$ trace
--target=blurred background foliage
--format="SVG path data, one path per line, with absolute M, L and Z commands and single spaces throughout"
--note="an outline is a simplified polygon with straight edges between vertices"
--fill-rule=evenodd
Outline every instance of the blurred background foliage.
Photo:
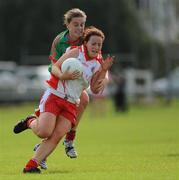
M 94 25 L 102 29 L 106 35 L 106 39 L 104 47 L 104 52 L 109 52 L 113 53 L 120 52 L 131 52 L 136 50 L 137 44 L 144 44 L 148 42 L 148 38 L 139 25 L 134 10 L 129 2 L 124 0 L 115 0 L 111 1 L 105 0 L 92 1 L 70 0 L 55 0 L 51 1 L 45 0 L 33 0 L 29 1 L 19 0 L 7 0 L 0 3 L 1 20 L 0 23 L 1 29 L 0 37 L 1 41 L 0 59 L 12 59 L 18 61 L 21 51 L 26 50 L 30 54 L 48 54 L 53 38 L 66 27 L 63 26 L 63 14 L 69 9 L 73 7 L 78 7 L 85 11 L 88 17 L 87 21 L 87 25 Z
M 23 62 L 19 61 L 23 54 L 34 55 L 48 55 L 50 50 L 51 44 L 54 38 L 57 34 L 65 29 L 63 22 L 63 14 L 69 9 L 77 7 L 86 12 L 87 16 L 87 25 L 94 25 L 102 29 L 107 37 L 103 48 L 104 53 L 125 54 L 135 54 L 135 61 L 132 65 L 138 68 L 150 68 L 152 59 L 152 56 L 157 54 L 158 61 L 162 68 L 164 57 L 164 44 L 154 38 L 151 38 L 141 25 L 141 23 L 137 6 L 140 0 L 97 0 L 50 0 L 7 0 L 5 1 L 0 1 L 0 60 L 10 60 L 15 61 L 20 64 Z M 174 1 L 177 6 L 178 1 Z M 160 68 L 164 71 L 166 69 Z M 162 72 L 158 74 L 159 76 Z

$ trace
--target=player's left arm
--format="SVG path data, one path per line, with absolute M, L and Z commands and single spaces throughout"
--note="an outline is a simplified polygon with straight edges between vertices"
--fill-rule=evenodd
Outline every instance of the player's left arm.
M 102 79 L 98 80 L 98 84 L 97 91 L 101 92 L 101 94 L 104 90 L 104 89 L 107 85 L 109 81 L 109 74 L 108 76 L 109 72 L 107 70 L 105 77 Z
M 107 84 L 109 78 L 108 77 L 108 71 L 110 68 L 112 66 L 114 57 L 107 57 L 101 64 L 101 66 L 99 70 L 100 71 L 98 71 L 93 75 L 90 86 L 91 87 L 91 91 L 95 94 L 97 94 L 104 89 L 104 88 Z
M 57 51 L 57 45 L 60 41 L 60 35 L 57 35 L 52 44 L 51 47 L 49 58 L 50 59 L 52 64 L 55 64 L 53 63 L 57 62 L 56 56 L 57 54 L 58 49 Z

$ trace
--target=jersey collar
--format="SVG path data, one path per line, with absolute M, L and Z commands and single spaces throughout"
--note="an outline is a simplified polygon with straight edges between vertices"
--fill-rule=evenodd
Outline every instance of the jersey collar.
M 89 61 L 93 59 L 97 60 L 97 56 L 93 58 L 90 58 L 88 54 L 86 45 L 83 45 L 84 49 L 84 53 L 86 61 Z
M 66 39 L 67 43 L 71 46 L 75 46 L 79 44 L 80 42 L 80 38 L 74 41 L 70 41 L 69 38 L 69 31 L 67 35 L 66 33 Z

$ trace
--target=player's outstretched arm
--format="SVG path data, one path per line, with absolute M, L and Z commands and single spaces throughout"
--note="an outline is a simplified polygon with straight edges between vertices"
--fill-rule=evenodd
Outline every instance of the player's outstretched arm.
M 108 71 L 112 65 L 113 63 L 114 58 L 109 56 L 102 62 L 100 70 L 93 75 L 90 86 L 91 86 L 91 89 L 93 93 L 97 94 L 102 90 L 104 89 L 102 85 L 104 82 L 105 81 L 107 80 L 107 75 Z

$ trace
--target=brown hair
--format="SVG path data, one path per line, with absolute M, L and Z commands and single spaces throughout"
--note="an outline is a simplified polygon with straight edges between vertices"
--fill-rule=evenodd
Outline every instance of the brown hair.
M 86 17 L 87 17 L 84 11 L 81 10 L 77 8 L 73 8 L 73 9 L 67 11 L 64 15 L 64 24 L 67 25 L 71 22 L 72 19 L 76 17 L 84 17 L 86 21 Z
M 101 37 L 104 42 L 105 37 L 104 33 L 99 29 L 93 26 L 90 26 L 86 28 L 85 29 L 83 37 L 83 43 L 84 41 L 88 42 L 91 36 L 93 36 L 93 35 Z

